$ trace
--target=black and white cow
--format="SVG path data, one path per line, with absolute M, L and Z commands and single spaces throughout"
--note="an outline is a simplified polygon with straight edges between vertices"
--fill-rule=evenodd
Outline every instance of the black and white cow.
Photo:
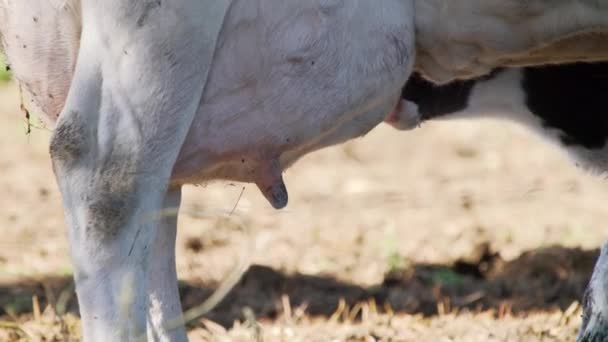
M 400 110 L 387 118 L 388 123 L 399 129 L 406 130 L 426 121 L 486 117 L 511 120 L 524 125 L 544 137 L 567 153 L 577 165 L 591 172 L 604 175 L 608 174 L 608 63 L 574 63 L 552 66 L 497 69 L 482 78 L 439 85 L 429 82 L 418 74 L 412 75 L 402 92 L 403 100 Z M 608 339 L 608 242 L 603 248 L 584 299 L 584 321 L 579 341 L 603 341 Z

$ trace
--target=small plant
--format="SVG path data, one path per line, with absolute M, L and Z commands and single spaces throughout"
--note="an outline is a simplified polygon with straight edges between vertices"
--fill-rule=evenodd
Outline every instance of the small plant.
M 387 258 L 388 268 L 389 273 L 400 271 L 401 271 L 409 267 L 409 263 L 407 259 L 395 251 L 394 251 L 389 254 Z
M 401 273 L 407 270 L 411 267 L 409 260 L 400 253 L 398 249 L 397 241 L 399 241 L 396 237 L 394 231 L 390 231 L 386 233 L 385 239 L 384 237 L 381 248 L 386 259 L 388 271 L 388 274 L 392 274 Z
M 32 307 L 32 297 L 29 295 L 15 295 L 11 301 L 5 304 L 2 308 L 6 313 L 14 317 L 16 316 L 30 311 Z
M 433 283 L 437 284 L 446 285 L 461 285 L 464 281 L 464 276 L 461 275 L 449 269 L 441 269 L 434 272 L 432 277 Z

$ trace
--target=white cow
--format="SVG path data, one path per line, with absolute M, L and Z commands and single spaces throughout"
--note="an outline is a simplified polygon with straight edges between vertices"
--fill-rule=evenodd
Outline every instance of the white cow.
M 436 50 L 428 47 L 444 42 L 460 51 L 457 31 L 434 29 L 450 21 L 485 25 L 486 12 L 479 10 L 473 18 L 458 11 L 446 21 L 443 11 L 449 2 L 436 0 L 217 0 L 211 1 L 185 0 L 0 0 L 0 31 L 5 51 L 21 85 L 55 128 L 50 148 L 54 168 L 63 197 L 85 339 L 92 341 L 136 340 L 142 334 L 154 340 L 185 340 L 185 329 L 168 330 L 165 323 L 181 315 L 174 260 L 176 218 L 153 214 L 179 207 L 181 185 L 213 179 L 227 179 L 256 183 L 273 206 L 279 209 L 287 204 L 287 192 L 280 173 L 304 154 L 366 133 L 399 105 L 400 89 L 412 70 L 414 47 L 414 1 L 416 5 L 419 55 L 419 66 L 430 75 L 441 74 L 444 69 L 462 71 L 457 62 L 436 66 L 423 61 L 452 55 L 452 49 Z M 489 35 L 475 36 L 475 44 L 489 44 L 505 37 L 503 31 L 488 30 Z M 564 30 L 551 31 L 540 40 L 544 43 L 579 30 L 563 22 Z M 481 0 L 462 0 L 463 9 L 482 6 Z M 581 28 L 596 23 L 594 14 L 582 17 Z M 522 47 L 528 50 L 539 46 L 537 39 Z M 423 11 L 425 3 L 445 6 Z M 554 5 L 542 0 L 542 10 Z
M 287 192 L 281 176 L 283 170 L 305 153 L 363 135 L 379 123 L 399 102 L 401 89 L 413 66 L 413 2 L 409 0 L 217 0 L 211 1 L 189 0 L 68 0 L 2 0 L 0 27 L 4 48 L 17 79 L 56 130 L 49 145 L 54 169 L 63 197 L 84 336 L 87 341 L 128 341 L 144 335 L 153 340 L 186 340 L 184 328 L 169 330 L 165 324 L 181 316 L 175 266 L 176 218 L 157 214 L 180 207 L 180 186 L 217 178 L 256 183 L 273 206 L 280 209 L 287 204 Z

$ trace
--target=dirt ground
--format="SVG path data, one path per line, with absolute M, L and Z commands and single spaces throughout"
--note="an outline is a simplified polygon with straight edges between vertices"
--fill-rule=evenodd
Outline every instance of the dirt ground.
M 204 301 L 242 259 L 253 265 L 223 302 L 205 317 L 188 325 L 191 341 L 572 341 L 581 322 L 579 302 L 601 242 L 608 236 L 608 212 L 602 204 L 608 199 L 608 183 L 574 168 L 563 154 L 523 129 L 506 122 L 456 121 L 428 124 L 414 132 L 402 133 L 383 126 L 364 138 L 339 147 L 312 154 L 285 172 L 290 198 L 288 209 L 274 212 L 253 185 L 219 183 L 186 188 L 179 224 L 177 261 L 183 305 L 188 309 Z M 0 261 L 0 340 L 78 340 L 77 310 L 61 204 L 47 152 L 48 131 L 35 129 L 27 137 L 14 86 L 0 87 Z M 231 220 L 224 217 L 235 208 Z

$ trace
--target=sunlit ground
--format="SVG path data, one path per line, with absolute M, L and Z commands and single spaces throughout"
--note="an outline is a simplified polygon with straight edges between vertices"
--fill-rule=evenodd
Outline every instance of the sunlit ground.
M 308 156 L 285 174 L 291 200 L 287 211 L 272 211 L 254 186 L 222 183 L 187 188 L 179 222 L 178 267 L 183 304 L 188 308 L 203 302 L 243 256 L 255 265 L 222 303 L 206 317 L 189 324 L 191 340 L 248 341 L 257 336 L 269 341 L 370 341 L 375 340 L 416 341 L 571 341 L 581 320 L 578 300 L 590 275 L 597 249 L 608 234 L 608 211 L 604 208 L 608 195 L 608 183 L 577 171 L 558 151 L 522 129 L 506 122 L 474 122 L 431 123 L 413 132 L 401 133 L 382 126 L 365 138 Z M 0 340 L 23 340 L 77 338 L 79 329 L 61 202 L 51 169 L 47 151 L 48 131 L 36 129 L 26 136 L 24 118 L 19 109 L 14 85 L 0 85 L 0 233 Z M 245 229 L 220 216 L 236 206 L 235 215 L 244 222 Z

